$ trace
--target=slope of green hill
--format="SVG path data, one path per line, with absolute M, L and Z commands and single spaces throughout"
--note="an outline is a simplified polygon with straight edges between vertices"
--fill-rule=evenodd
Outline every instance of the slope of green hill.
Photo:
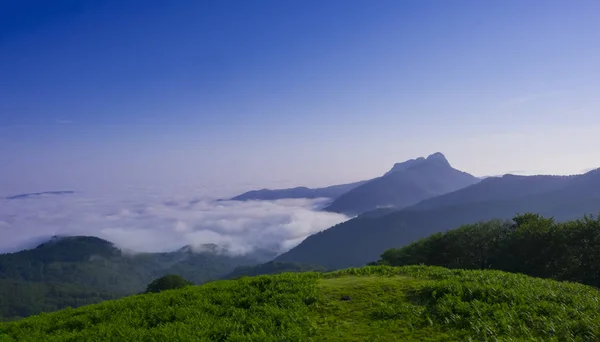
M 533 214 L 524 214 L 516 217 L 511 221 L 496 220 L 468 225 L 443 233 L 438 233 L 402 248 L 386 250 L 378 263 L 396 266 L 420 264 L 466 269 L 494 269 L 559 280 L 567 280 L 600 287 L 600 222 L 600 218 L 585 217 L 578 220 L 559 222 Z
M 106 291 L 93 287 L 70 283 L 52 282 L 47 283 L 0 279 L 0 321 L 9 321 L 18 319 L 43 312 L 53 312 L 68 307 L 75 307 L 102 302 L 105 300 L 114 299 L 124 296 L 118 294 Z
M 594 288 L 574 283 L 564 283 L 497 271 L 469 271 L 420 266 L 399 267 L 375 266 L 328 273 L 289 273 L 220 281 L 153 294 L 138 295 L 118 300 L 31 317 L 16 322 L 0 323 L 0 341 L 296 341 L 466 341 L 470 340 L 509 341 L 539 340 L 550 341 L 597 341 L 600 336 L 600 292 Z
M 253 266 L 242 266 L 238 267 L 231 273 L 224 277 L 224 279 L 233 279 L 245 276 L 253 276 L 291 272 L 323 272 L 327 271 L 324 267 L 316 265 L 310 265 L 298 263 L 270 261 L 270 262 L 265 263 Z

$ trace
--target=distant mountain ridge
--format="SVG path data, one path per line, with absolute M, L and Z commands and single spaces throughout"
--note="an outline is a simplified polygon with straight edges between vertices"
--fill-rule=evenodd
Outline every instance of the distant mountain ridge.
M 282 199 L 305 198 L 311 199 L 318 198 L 336 198 L 356 187 L 361 185 L 368 181 L 359 181 L 359 182 L 337 185 L 321 188 L 317 188 L 299 187 L 283 189 L 276 189 L 272 190 L 268 189 L 254 190 L 243 193 L 230 199 L 234 201 L 261 200 L 275 200 Z
M 331 203 L 325 210 L 351 215 L 355 215 L 382 208 L 391 208 L 400 209 L 417 203 L 425 199 L 460 189 L 479 182 L 481 180 L 465 172 L 454 169 L 442 153 L 436 152 L 426 158 L 422 157 L 395 164 L 392 169 L 382 176 L 359 186 L 347 192 Z
M 22 198 L 36 197 L 46 195 L 59 195 L 74 194 L 75 192 L 76 191 L 72 191 L 68 190 L 69 191 L 48 191 L 32 193 L 27 193 L 9 196 L 4 198 L 9 200 L 24 199 Z
M 457 228 L 462 225 L 493 219 L 509 219 L 518 214 L 531 212 L 563 221 L 580 218 L 585 214 L 598 215 L 600 211 L 600 170 L 597 169 L 584 174 L 571 176 L 524 176 L 506 175 L 502 177 L 489 178 L 462 189 L 425 200 L 402 210 L 371 215 L 367 213 L 318 233 L 310 236 L 296 247 L 274 259 L 274 261 L 321 265 L 329 269 L 360 266 L 377 259 L 382 252 L 391 248 L 399 248 L 419 239 L 435 233 Z
M 541 194 L 557 190 L 567 185 L 573 176 L 554 176 L 546 175 L 526 176 L 507 174 L 500 177 L 489 177 L 481 181 L 475 186 L 466 187 L 460 191 L 455 191 L 424 200 L 408 208 L 410 210 L 423 210 L 463 204 L 493 200 L 508 200 L 535 195 Z
M 465 187 L 481 180 L 465 172 L 454 169 L 440 151 L 426 157 L 421 157 L 394 164 L 392 168 L 382 176 L 368 180 L 352 183 L 314 189 L 303 187 L 270 190 L 266 189 L 249 191 L 230 199 L 235 201 L 258 200 L 274 200 L 288 198 L 329 198 L 333 201 L 324 210 L 353 216 L 377 209 L 384 209 L 395 210 L 415 204 L 422 200 Z

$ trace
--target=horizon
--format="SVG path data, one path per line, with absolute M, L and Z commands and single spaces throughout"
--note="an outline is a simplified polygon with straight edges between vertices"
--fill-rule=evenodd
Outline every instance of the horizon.
M 192 242 L 229 244 L 241 252 L 264 247 L 286 250 L 313 234 L 351 218 L 351 213 L 341 214 L 322 211 L 320 199 L 300 199 L 242 203 L 214 202 L 252 190 L 303 187 L 316 188 L 368 180 L 384 175 L 397 163 L 442 152 L 454 168 L 479 177 L 509 175 L 574 175 L 599 167 L 600 90 L 600 66 L 594 57 L 600 54 L 599 1 L 581 0 L 576 5 L 556 0 L 508 1 L 484 3 L 475 0 L 437 1 L 353 0 L 309 1 L 138 1 L 9 0 L 0 3 L 0 231 L 5 237 L 0 249 L 15 248 L 33 238 L 64 233 L 84 233 L 121 243 L 132 249 L 159 250 Z M 50 191 L 76 191 L 72 194 L 10 200 L 5 197 Z
M 34 192 L 43 190 L 141 187 L 212 188 L 216 192 L 302 185 L 316 187 L 368 179 L 384 173 L 394 163 L 441 150 L 454 167 L 480 177 L 518 170 L 530 174 L 576 174 L 597 165 L 600 100 L 595 93 L 600 87 L 600 67 L 594 58 L 600 51 L 597 41 L 600 25 L 595 17 L 600 7 L 597 1 L 579 1 L 576 6 L 560 1 L 508 1 L 485 4 L 470 0 L 452 2 L 382 1 L 374 4 L 362 1 L 246 2 L 189 2 L 129 1 L 84 2 L 9 1 L 0 5 L 0 93 L 4 99 L 0 103 L 0 189 L 12 193 Z
M 208 190 L 209 194 L 203 196 L 203 198 L 215 200 L 228 200 L 223 197 L 232 197 L 251 190 L 275 190 L 301 187 L 312 188 L 318 188 L 367 180 L 379 177 L 384 174 L 379 175 L 374 175 L 367 179 L 354 179 L 349 181 L 343 182 L 314 185 L 309 185 L 296 183 L 292 180 L 287 182 L 271 183 L 273 185 L 281 185 L 278 187 L 262 187 L 261 184 L 244 184 L 237 187 L 230 187 L 225 191 L 210 193 L 213 190 L 223 190 L 218 188 Z M 506 175 L 529 176 L 574 176 L 584 174 L 599 169 L 600 167 L 590 167 L 574 173 L 541 173 L 529 172 L 525 170 L 509 170 L 503 173 L 490 175 L 472 175 L 480 179 L 496 177 L 501 177 Z M 23 196 L 40 195 L 45 195 L 49 193 L 60 192 L 90 192 L 89 190 L 67 189 L 44 189 L 35 192 L 5 193 L 0 193 L 1 198 L 8 200 L 13 200 Z M 397 162 L 393 164 L 404 162 L 408 160 L 428 157 L 424 155 Z M 166 195 L 171 195 L 178 190 L 167 190 Z M 459 170 L 470 174 L 469 170 Z M 147 185 L 140 188 L 148 189 Z M 129 187 L 129 189 L 134 189 L 137 187 Z M 450 165 L 454 167 L 449 159 Z M 441 153 L 445 156 L 442 152 L 433 152 L 436 153 Z M 391 167 L 386 170 L 391 170 Z
M 190 337 L 213 339 L 299 339 L 327 335 L 331 340 L 470 337 L 581 337 L 600 336 L 587 326 L 595 304 L 585 300 L 600 282 L 594 262 L 600 255 L 600 62 L 600 0 L 527 0 L 325 0 L 0 0 L 0 339 L 109 339 L 112 335 L 140 340 Z M 471 286 L 478 294 L 465 299 L 447 291 L 450 277 L 458 284 L 473 277 L 452 270 L 480 268 Z M 551 299 L 529 310 L 527 317 L 505 309 L 541 295 Z M 246 277 L 280 274 L 288 279 L 280 285 Z M 567 281 L 566 290 L 579 286 L 579 292 L 556 298 L 557 281 Z M 524 283 L 519 292 L 496 293 L 496 285 L 509 284 Z M 374 277 L 351 278 L 362 274 L 376 277 L 403 273 L 382 285 Z M 563 304 L 579 302 L 576 317 Z M 397 300 L 417 290 L 420 300 Z M 181 291 L 149 296 L 153 292 L 184 287 Z M 549 333 L 540 322 L 556 323 Z M 289 282 L 303 293 L 290 293 Z

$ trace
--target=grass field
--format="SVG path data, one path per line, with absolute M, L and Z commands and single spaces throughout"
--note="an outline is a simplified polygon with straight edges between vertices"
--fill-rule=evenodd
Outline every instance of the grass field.
M 220 281 L 155 294 L 139 295 L 89 306 L 30 317 L 19 321 L 0 324 L 0 341 L 470 341 L 596 341 L 600 339 L 600 292 L 594 288 L 578 284 L 553 281 L 496 271 L 474 271 L 452 270 L 436 267 L 414 266 L 399 267 L 373 266 L 327 273 L 293 273 Z

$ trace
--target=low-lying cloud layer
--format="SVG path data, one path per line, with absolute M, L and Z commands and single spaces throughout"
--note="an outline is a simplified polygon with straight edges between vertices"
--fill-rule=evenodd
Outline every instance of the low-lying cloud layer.
M 305 237 L 349 219 L 342 215 L 314 210 L 326 203 L 326 199 L 309 200 L 305 199 L 242 202 L 202 200 L 191 197 L 169 198 L 140 194 L 124 196 L 76 193 L 72 194 L 36 196 L 12 200 L 0 199 L 0 252 L 10 252 L 32 247 L 54 235 L 86 235 L 95 236 L 114 242 L 117 246 L 139 252 L 157 252 L 172 251 L 186 245 L 196 246 L 211 243 L 224 247 L 236 254 L 245 254 L 262 248 L 282 253 L 299 244 Z

